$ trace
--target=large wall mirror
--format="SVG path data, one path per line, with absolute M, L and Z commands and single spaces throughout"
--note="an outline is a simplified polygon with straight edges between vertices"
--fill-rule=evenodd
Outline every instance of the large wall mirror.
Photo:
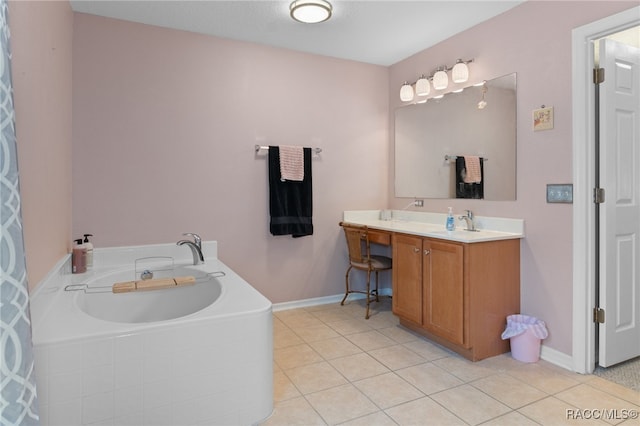
M 487 81 L 484 86 L 471 86 L 459 93 L 450 93 L 439 99 L 430 99 L 425 103 L 397 108 L 395 116 L 395 196 L 411 198 L 476 198 L 488 200 L 516 200 L 516 77 L 515 73 Z M 465 155 L 470 161 L 479 157 L 481 169 L 481 179 L 472 183 L 465 182 Z

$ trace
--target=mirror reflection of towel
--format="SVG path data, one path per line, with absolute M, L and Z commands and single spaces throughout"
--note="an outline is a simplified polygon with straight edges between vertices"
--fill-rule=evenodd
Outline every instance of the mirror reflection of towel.
M 466 174 L 465 161 L 464 157 L 458 156 L 455 161 L 456 171 L 456 185 L 455 190 L 456 194 L 456 198 L 479 199 L 483 199 L 484 197 L 483 189 L 484 185 L 484 178 L 478 183 L 465 183 L 464 178 Z M 483 161 L 480 161 L 480 169 L 481 177 L 483 174 Z
M 480 162 L 481 162 L 480 157 L 476 156 L 464 156 L 464 158 L 466 173 L 464 177 L 464 183 L 481 183 L 482 177 Z
M 302 181 L 282 181 L 280 167 L 280 152 L 278 146 L 270 146 L 268 158 L 269 197 L 270 219 L 270 231 L 272 235 L 291 235 L 295 238 L 313 234 L 312 213 L 312 197 L 311 148 L 304 148 L 304 177 Z

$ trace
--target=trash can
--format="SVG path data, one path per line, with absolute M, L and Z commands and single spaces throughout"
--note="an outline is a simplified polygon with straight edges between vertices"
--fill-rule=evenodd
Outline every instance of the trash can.
M 543 321 L 531 316 L 519 314 L 507 316 L 507 325 L 505 330 L 502 334 L 502 340 L 510 339 L 510 345 L 513 358 L 526 363 L 537 362 L 539 359 L 541 340 L 545 339 L 548 335 L 546 325 Z

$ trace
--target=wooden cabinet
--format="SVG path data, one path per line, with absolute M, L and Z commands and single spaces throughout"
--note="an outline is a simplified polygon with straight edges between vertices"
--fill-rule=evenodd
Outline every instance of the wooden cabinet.
M 509 351 L 509 342 L 502 340 L 500 336 L 506 324 L 506 316 L 519 312 L 520 286 L 520 243 L 519 239 L 472 243 L 468 244 L 404 234 L 394 234 L 392 238 L 393 256 L 393 312 L 400 317 L 401 324 L 428 337 L 474 361 Z

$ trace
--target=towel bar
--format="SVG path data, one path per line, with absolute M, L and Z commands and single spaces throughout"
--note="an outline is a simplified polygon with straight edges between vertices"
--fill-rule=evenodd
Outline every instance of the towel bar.
M 455 161 L 458 157 L 459 156 L 451 155 L 445 155 L 444 157 L 445 161 Z M 488 161 L 488 158 L 480 157 L 480 158 L 483 162 Z
M 267 151 L 269 150 L 269 146 L 255 145 L 255 152 L 258 153 L 258 152 L 266 150 Z M 312 148 L 314 155 L 317 155 L 322 152 L 322 149 L 317 147 L 316 148 Z

